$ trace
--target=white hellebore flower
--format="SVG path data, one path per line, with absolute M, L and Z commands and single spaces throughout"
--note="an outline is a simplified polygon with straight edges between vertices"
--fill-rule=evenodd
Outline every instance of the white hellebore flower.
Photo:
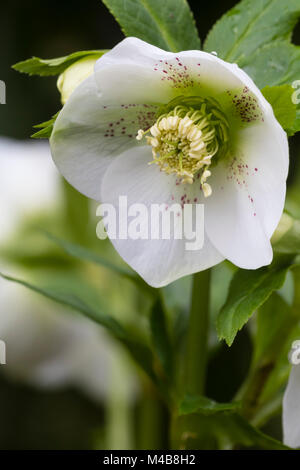
M 94 72 L 75 89 L 57 118 L 50 141 L 54 161 L 65 178 L 82 193 L 93 199 L 118 206 L 119 195 L 126 195 L 129 204 L 142 203 L 149 207 L 153 204 L 164 204 L 166 208 L 171 204 L 201 203 L 205 204 L 205 239 L 203 249 L 196 251 L 185 250 L 185 240 L 144 240 L 118 239 L 111 241 L 124 260 L 150 284 L 156 287 L 165 285 L 182 276 L 206 269 L 226 259 L 243 268 L 254 269 L 270 263 L 272 259 L 271 237 L 279 221 L 284 205 L 288 167 L 288 145 L 286 135 L 274 116 L 272 108 L 250 78 L 236 65 L 225 62 L 214 55 L 199 51 L 167 52 L 135 38 L 127 38 L 96 62 Z

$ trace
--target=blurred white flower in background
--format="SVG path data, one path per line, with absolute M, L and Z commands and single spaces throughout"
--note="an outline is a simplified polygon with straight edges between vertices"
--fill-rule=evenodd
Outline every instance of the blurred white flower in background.
M 0 280 L 0 298 L 1 302 L 0 319 L 0 338 L 5 341 L 7 352 L 7 364 L 3 367 L 3 371 L 13 377 L 35 385 L 52 388 L 66 386 L 75 386 L 83 390 L 96 399 L 105 397 L 109 387 L 109 367 L 112 353 L 110 345 L 100 329 L 88 320 L 46 301 L 27 291 L 22 287 Z
M 300 447 L 300 341 L 298 340 L 293 343 L 289 356 L 290 361 L 293 366 L 292 367 L 287 387 L 285 391 L 283 402 L 283 425 L 284 443 L 293 448 Z
M 50 160 L 48 146 L 45 142 L 35 141 L 18 141 L 1 137 L 0 140 L 0 163 L 1 167 L 0 176 L 0 243 L 17 230 L 17 226 L 21 219 L 34 212 L 41 209 L 46 210 L 54 204 L 58 202 L 59 186 L 59 180 L 58 173 Z
M 7 352 L 6 365 L 0 367 L 1 372 L 28 383 L 44 387 L 60 387 L 72 385 L 81 389 L 97 400 L 102 399 L 107 395 L 112 385 L 111 368 L 118 351 L 102 329 L 87 319 L 32 293 L 21 286 L 0 279 L 0 339 L 5 341 Z M 14 236 L 25 217 L 33 215 L 35 211 L 46 211 L 60 204 L 60 185 L 59 176 L 50 156 L 48 143 L 34 141 L 22 142 L 0 137 L 0 185 L 1 189 L 0 206 L 0 246 L 3 246 L 10 236 Z M 0 270 L 16 274 L 16 267 L 11 268 L 0 259 Z M 120 387 L 120 394 L 131 396 L 131 390 Z M 19 269 L 17 275 L 23 277 Z M 133 380 L 127 380 L 132 384 Z

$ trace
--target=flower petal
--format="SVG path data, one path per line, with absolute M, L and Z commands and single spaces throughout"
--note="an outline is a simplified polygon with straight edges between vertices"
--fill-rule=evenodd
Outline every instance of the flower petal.
M 211 241 L 224 256 L 238 266 L 247 269 L 255 269 L 270 263 L 272 259 L 272 249 L 269 241 L 280 220 L 284 205 L 286 189 L 286 180 L 288 168 L 288 149 L 287 136 L 276 120 L 271 109 L 265 106 L 264 120 L 240 131 L 235 148 L 234 157 L 226 164 L 220 164 L 212 170 L 210 181 L 213 192 L 211 197 L 207 199 L 206 224 L 206 230 Z
M 284 395 L 283 404 L 283 425 L 284 443 L 289 446 L 295 448 L 300 446 L 300 377 L 300 369 L 299 365 L 295 365 L 297 366 L 293 366 L 291 371 L 288 384 Z
M 242 91 L 245 86 L 255 89 L 262 96 L 250 78 L 235 64 L 228 63 L 209 53 L 194 50 L 175 53 L 165 51 L 134 37 L 125 39 L 98 60 L 95 66 L 96 81 L 109 103 L 129 102 L 140 103 L 166 103 L 173 98 L 180 95 L 207 96 L 219 97 L 231 103 L 231 99 L 224 92 Z
M 278 224 L 283 211 L 286 192 L 286 181 L 288 172 L 289 160 L 289 155 L 288 140 L 286 134 L 276 120 L 271 110 L 272 115 L 265 114 L 264 122 L 258 125 L 248 128 L 241 132 L 240 136 L 242 155 L 241 159 L 248 163 L 248 171 L 244 172 L 245 180 L 255 208 L 255 212 L 260 220 L 268 237 L 271 237 Z
M 126 38 L 98 60 L 95 66 L 95 75 L 97 83 L 100 89 L 108 103 L 164 103 L 170 100 L 174 94 L 168 80 L 162 80 L 166 74 L 158 70 L 159 65 L 168 59 L 172 59 L 176 55 L 160 49 L 136 38 Z
M 160 172 L 157 165 L 147 165 L 152 158 L 151 151 L 148 146 L 128 150 L 115 160 L 106 172 L 102 186 L 102 202 L 113 204 L 116 209 L 119 205 L 119 195 L 126 195 L 128 207 L 132 204 L 138 203 L 146 205 L 149 215 L 151 204 L 162 204 L 165 210 L 172 210 L 171 206 L 174 202 L 180 204 L 184 203 L 201 202 L 202 198 L 199 186 L 178 184 L 175 176 Z M 146 282 L 155 287 L 161 287 L 183 276 L 206 269 L 221 262 L 223 258 L 204 235 L 204 245 L 202 249 L 193 251 L 186 250 L 186 239 L 161 239 L 157 240 L 151 239 L 121 239 L 111 240 L 116 249 L 123 258 Z M 178 222 L 182 218 L 174 212 L 174 218 L 178 217 Z
M 237 183 L 232 181 L 226 181 L 227 168 L 223 165 L 219 165 L 213 172 L 210 182 L 212 189 L 212 195 L 207 199 L 206 208 L 205 225 L 208 236 L 210 240 L 222 254 L 226 258 L 238 266 L 245 269 L 255 269 L 261 266 L 269 264 L 272 259 L 272 249 L 267 235 L 259 218 L 256 213 L 248 193 L 245 189 L 237 187 Z
M 232 111 L 237 106 L 237 116 L 233 120 L 245 118 L 245 110 L 232 102 L 234 98 L 233 92 L 241 91 L 245 85 L 258 99 L 260 104 L 269 106 L 248 76 L 234 64 L 229 64 L 211 54 L 199 51 L 185 51 L 176 54 L 164 51 L 135 38 L 127 38 L 96 62 L 94 74 L 83 82 L 72 94 L 56 121 L 50 142 L 54 160 L 61 172 L 72 185 L 91 198 L 99 199 L 102 176 L 113 158 L 132 146 L 138 145 L 134 138 L 139 128 L 146 129 L 153 124 L 159 105 L 164 104 L 176 96 L 183 95 L 213 96 Z
M 93 75 L 83 82 L 72 94 L 56 120 L 50 142 L 53 159 L 63 176 L 78 190 L 87 196 L 96 200 L 100 199 L 102 177 L 113 158 L 132 146 L 140 145 L 135 138 L 138 129 L 149 127 L 153 122 L 156 111 L 156 106 L 140 105 L 107 105 L 105 98 L 100 92 Z

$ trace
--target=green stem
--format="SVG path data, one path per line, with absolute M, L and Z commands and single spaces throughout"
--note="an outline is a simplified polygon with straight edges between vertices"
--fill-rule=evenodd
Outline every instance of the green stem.
M 207 270 L 194 274 L 193 280 L 192 295 L 188 330 L 187 337 L 186 366 L 186 374 L 185 379 L 186 389 L 186 393 L 191 394 L 204 394 L 206 374 L 207 356 L 207 349 L 209 325 L 209 308 L 210 286 L 210 270 Z
M 137 410 L 137 420 L 136 424 L 137 430 L 137 441 L 136 445 L 138 450 L 155 450 L 164 449 L 168 445 L 166 436 L 167 432 L 168 412 L 161 400 L 155 389 L 149 381 L 146 378 L 142 385 L 143 388 Z
M 250 371 L 249 375 L 239 392 L 237 394 L 235 398 L 237 401 L 241 401 L 243 403 L 241 412 L 244 417 L 251 421 L 259 406 L 259 401 L 261 394 L 268 379 L 275 365 L 273 361 L 270 361 L 257 367 L 252 371 Z

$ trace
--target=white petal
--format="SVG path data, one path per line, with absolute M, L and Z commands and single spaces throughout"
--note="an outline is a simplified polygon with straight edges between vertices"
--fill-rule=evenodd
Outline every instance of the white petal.
M 290 375 L 288 385 L 285 392 L 283 402 L 283 425 L 284 443 L 289 446 L 295 448 L 300 446 L 300 365 L 295 365 L 297 366 L 293 366 Z
M 245 86 L 249 88 L 254 98 L 258 100 L 262 112 L 270 107 L 250 78 L 234 64 L 229 64 L 211 54 L 199 51 L 186 51 L 179 53 L 172 53 L 164 51 L 135 38 L 127 38 L 97 61 L 94 75 L 89 78 L 76 89 L 61 112 L 56 122 L 51 140 L 52 151 L 55 162 L 66 179 L 81 192 L 94 199 L 99 199 L 101 180 L 104 172 L 110 163 L 111 158 L 138 143 L 134 138 L 140 128 L 146 129 L 154 123 L 158 106 L 179 95 L 189 95 L 212 96 L 220 101 L 226 107 L 233 109 L 234 92 L 242 93 Z M 234 120 L 242 121 L 239 114 Z M 113 128 L 115 137 L 110 137 Z M 229 97 L 225 92 L 232 93 Z
M 145 105 L 108 105 L 106 100 L 99 90 L 93 75 L 88 78 L 74 91 L 57 118 L 50 141 L 53 159 L 63 176 L 78 190 L 89 197 L 98 200 L 100 199 L 102 177 L 113 158 L 132 146 L 140 145 L 135 139 L 137 131 L 140 127 L 147 128 L 153 124 L 157 107 Z
M 265 232 L 260 219 L 246 189 L 240 188 L 236 181 L 227 181 L 228 170 L 224 165 L 220 165 L 212 170 L 212 175 L 209 181 L 212 188 L 212 195 L 208 197 L 206 203 L 205 224 L 206 230 L 210 240 L 223 256 L 238 266 L 245 269 L 255 269 L 261 266 L 269 264 L 272 259 L 272 251 L 268 236 Z
M 118 207 L 119 195 L 127 195 L 128 207 L 134 203 L 141 203 L 146 205 L 149 210 L 151 204 L 164 204 L 167 211 L 173 203 L 183 204 L 182 197 L 186 203 L 201 202 L 203 197 L 199 189 L 199 185 L 186 185 L 176 184 L 176 177 L 160 172 L 157 165 L 147 165 L 152 160 L 151 149 L 147 146 L 140 148 L 136 148 L 126 152 L 115 160 L 106 172 L 102 186 L 102 201 Z M 206 269 L 220 262 L 223 258 L 205 236 L 204 246 L 201 250 L 193 251 L 186 250 L 186 240 L 140 240 L 129 239 L 125 240 L 111 240 L 116 249 L 126 262 L 143 277 L 146 282 L 155 287 L 161 287 L 185 275 Z
M 256 213 L 259 218 L 268 237 L 271 237 L 278 224 L 283 211 L 285 201 L 286 189 L 286 182 L 288 171 L 289 157 L 288 140 L 286 134 L 277 122 L 274 117 L 265 115 L 265 119 L 264 123 L 245 129 L 240 136 L 240 139 L 243 143 L 241 157 L 244 161 L 248 163 L 248 171 L 244 174 L 248 191 L 252 198 Z
M 126 38 L 111 50 L 100 58 L 95 65 L 95 72 L 96 80 L 104 96 L 108 103 L 166 103 L 174 96 L 174 92 L 164 66 L 168 59 L 172 60 L 175 55 L 160 49 L 136 38 Z
M 234 156 L 228 164 L 221 164 L 212 169 L 212 175 L 209 180 L 213 193 L 207 200 L 206 223 L 206 229 L 211 241 L 225 257 L 240 267 L 248 269 L 255 269 L 270 263 L 272 259 L 272 249 L 269 241 L 280 219 L 284 205 L 286 189 L 286 180 L 288 168 L 288 145 L 286 135 L 276 120 L 270 107 L 266 106 L 264 112 L 264 120 L 239 131 Z
M 179 95 L 200 96 L 209 96 L 219 99 L 226 104 L 232 106 L 231 99 L 225 92 L 237 93 L 242 92 L 245 86 L 261 100 L 262 95 L 253 82 L 237 65 L 228 63 L 211 54 L 201 51 L 186 51 L 173 53 L 162 50 L 136 38 L 131 37 L 125 39 L 98 60 L 95 67 L 96 80 L 108 103 L 132 102 L 137 103 L 166 103 L 171 99 Z

